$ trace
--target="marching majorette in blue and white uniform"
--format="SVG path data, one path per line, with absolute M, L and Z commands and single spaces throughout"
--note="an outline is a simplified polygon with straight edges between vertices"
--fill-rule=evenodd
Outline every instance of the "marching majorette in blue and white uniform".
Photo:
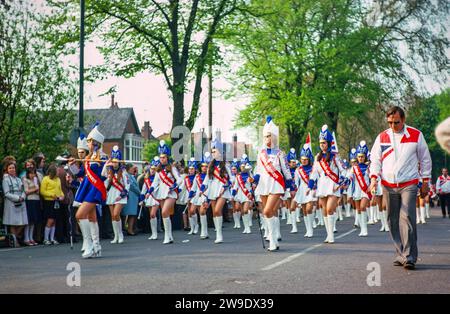
M 291 194 L 291 189 L 290 187 L 286 187 L 284 195 L 281 198 L 281 220 L 287 219 L 287 224 L 291 224 L 291 218 L 290 214 L 291 200 L 292 199 Z M 286 157 L 287 168 L 291 170 L 291 176 L 293 177 L 293 176 L 295 169 L 292 172 L 291 168 L 296 166 L 297 165 L 293 163 L 296 162 L 296 157 L 295 148 L 291 148 Z
M 342 195 L 343 205 L 345 208 L 345 217 L 347 218 L 351 217 L 351 204 L 348 200 L 348 193 L 350 186 L 350 185 L 343 189 L 342 190 Z M 343 166 L 347 172 L 350 167 L 350 165 L 346 159 L 343 159 Z
M 195 177 L 193 185 L 191 190 L 189 194 L 189 198 L 191 199 L 191 207 L 190 211 L 195 212 L 199 211 L 200 217 L 200 224 L 201 228 L 200 237 L 201 239 L 205 239 L 209 238 L 208 232 L 207 217 L 207 210 L 209 206 L 208 200 L 204 192 L 206 191 L 206 187 L 204 184 L 207 175 L 208 165 L 211 161 L 211 156 L 209 152 L 205 152 L 200 165 L 200 172 Z
M 90 225 L 90 236 L 92 243 L 96 244 L 97 251 L 100 251 L 99 246 L 100 246 L 99 241 L 100 238 L 99 233 L 99 229 L 97 215 L 96 210 L 89 212 L 88 218 Z M 78 158 L 84 160 L 89 153 L 89 148 L 85 134 L 81 134 L 77 141 L 77 152 Z M 84 168 L 82 162 L 76 162 L 68 167 L 72 173 L 77 172 L 77 182 L 78 186 L 77 191 L 75 195 L 75 200 L 81 183 L 85 177 L 85 173 Z M 85 241 L 85 237 L 83 237 L 83 244 L 80 252 L 84 252 L 88 246 L 88 241 Z M 77 208 L 82 204 L 74 200 L 73 205 L 74 208 Z
M 254 199 L 251 180 L 252 176 L 250 172 L 251 170 L 251 166 L 247 155 L 245 154 L 241 157 L 240 166 L 240 173 L 236 177 L 234 188 L 235 198 L 236 202 L 238 202 L 240 207 L 242 207 L 242 218 L 244 226 L 244 231 L 241 233 L 247 234 L 251 234 L 251 226 L 252 214 L 250 210 L 253 204 Z
M 355 228 L 360 226 L 359 222 L 360 220 L 360 215 L 356 209 L 355 201 L 354 200 L 353 196 L 355 189 L 355 180 L 356 180 L 353 174 L 353 172 L 349 171 L 350 175 L 350 183 L 347 189 L 347 202 L 351 204 L 351 206 L 354 210 L 354 215 L 355 219 L 354 222 L 354 226 Z M 352 169 L 353 165 L 357 165 L 357 157 L 356 148 L 351 148 L 349 155 L 350 164 L 348 169 Z
M 289 209 L 288 214 L 287 224 L 292 224 L 293 227 L 291 233 L 297 233 L 292 231 L 297 230 L 296 224 L 301 222 L 300 217 L 300 212 L 301 204 L 294 201 L 295 196 L 298 188 L 295 184 L 295 179 L 292 185 L 288 190 L 289 196 L 287 202 L 289 206 L 288 209 Z M 289 168 L 292 178 L 295 178 L 295 174 L 298 167 L 298 163 L 297 156 L 295 149 L 291 148 L 289 154 L 288 152 L 287 159 Z M 293 222 L 292 220 L 293 216 L 295 218 Z
M 286 184 L 289 188 L 292 184 L 292 177 L 290 172 L 286 165 L 285 158 L 285 153 L 278 149 L 279 137 L 279 132 L 278 128 L 272 120 L 272 116 L 268 116 L 263 130 L 264 148 L 258 153 L 257 168 L 254 179 L 257 184 L 255 193 L 260 195 L 263 205 L 265 218 L 268 229 L 268 236 L 270 244 L 268 250 L 273 252 L 279 248 L 278 239 L 280 236 L 280 227 L 279 220 L 277 216 L 280 198 L 285 192 Z
M 300 155 L 300 160 L 301 164 L 296 170 L 294 179 L 297 190 L 294 200 L 296 203 L 301 205 L 304 217 L 306 232 L 304 236 L 309 238 L 313 237 L 313 223 L 314 219 L 313 208 L 313 202 L 317 200 L 315 197 L 315 192 L 314 190 L 307 193 L 308 191 L 309 178 L 311 174 L 313 167 L 312 165 L 314 157 L 313 157 L 310 146 L 307 144 L 305 144 L 302 149 Z M 291 233 L 296 233 L 297 231 L 296 225 L 297 224 L 293 223 L 293 228 Z
M 237 186 L 236 178 L 238 174 L 240 165 L 238 160 L 236 157 L 231 163 L 231 185 L 232 201 L 231 199 L 233 213 L 234 229 L 240 229 L 241 208 L 241 204 L 236 200 L 236 195 L 237 191 L 236 184 Z
M 346 173 L 342 166 L 338 155 L 332 152 L 331 151 L 333 137 L 326 124 L 321 129 L 319 140 L 320 148 L 321 152 L 316 157 L 308 186 L 308 190 L 307 193 L 309 194 L 315 184 L 315 180 L 317 180 L 317 187 L 316 194 L 323 209 L 326 231 L 327 229 L 327 237 L 324 242 L 327 243 L 334 243 L 334 226 L 335 212 L 337 205 L 338 197 L 341 195 L 339 189 L 343 186 L 348 185 L 348 179 L 345 177 Z
M 155 188 L 150 194 L 151 187 L 155 179 L 156 173 L 156 169 L 159 164 L 159 157 L 155 156 L 153 160 L 151 161 L 150 166 L 146 166 L 144 170 L 145 172 L 144 179 L 144 183 L 142 187 L 141 193 L 140 200 L 149 210 L 150 219 L 151 235 L 148 239 L 151 240 L 157 240 L 157 212 L 160 205 L 159 201 L 158 201 L 155 196 L 158 192 Z
M 93 224 L 89 222 L 89 217 L 95 214 L 97 205 L 104 205 L 106 200 L 107 193 L 104 183 L 106 179 L 102 174 L 103 170 L 106 165 L 107 156 L 102 152 L 101 148 L 104 141 L 104 136 L 98 130 L 98 123 L 96 123 L 87 137 L 87 145 L 89 153 L 84 160 L 81 168 L 77 167 L 73 158 L 69 158 L 69 165 L 73 174 L 77 175 L 80 173 L 85 175 L 76 194 L 75 201 L 81 204 L 78 209 L 76 215 L 83 237 L 83 240 L 87 242 L 82 258 L 101 257 L 101 248 L 98 233 L 98 224 Z
M 122 230 L 122 223 L 120 215 L 123 208 L 127 203 L 128 197 L 128 192 L 130 187 L 130 183 L 124 167 L 121 162 L 122 158 L 122 154 L 117 145 L 113 147 L 110 159 L 106 164 L 106 166 L 103 170 L 102 175 L 108 178 L 104 182 L 107 192 L 107 196 L 106 205 L 108 205 L 110 210 L 114 234 L 114 238 L 111 242 L 112 244 L 119 243 L 123 243 L 124 240 Z
M 189 221 L 190 228 L 189 235 L 193 234 L 197 234 L 199 229 L 197 213 L 196 206 L 192 206 L 191 202 L 191 198 L 189 197 L 195 183 L 195 178 L 197 174 L 198 164 L 193 156 L 188 162 L 188 172 L 186 176 L 184 176 L 183 181 L 180 187 L 181 191 L 179 197 L 180 204 L 186 205 L 188 209 Z
M 367 158 L 368 148 L 365 141 L 361 141 L 356 151 L 357 155 L 357 163 L 352 166 L 352 177 L 355 182 L 355 188 L 353 194 L 353 198 L 355 202 L 356 209 L 360 215 L 360 220 L 359 221 L 361 229 L 359 236 L 361 237 L 365 237 L 368 235 L 367 228 L 367 215 L 366 210 L 372 198 L 372 194 L 368 189 L 370 181 L 369 172 L 369 167 L 367 164 Z
M 182 182 L 182 178 L 174 164 L 169 163 L 170 157 L 170 148 L 162 139 L 158 148 L 159 158 L 160 162 L 156 169 L 156 175 L 149 191 L 150 195 L 154 192 L 155 198 L 159 201 L 162 212 L 162 216 L 164 228 L 164 239 L 163 244 L 173 244 L 172 225 L 170 217 L 170 213 L 174 211 L 175 204 L 178 197 L 178 188 Z
M 222 227 L 223 221 L 222 209 L 226 202 L 232 198 L 230 190 L 231 188 L 231 170 L 229 166 L 225 161 L 223 155 L 223 144 L 216 138 L 211 144 L 211 151 L 212 159 L 208 167 L 208 172 L 203 184 L 207 187 L 206 192 L 206 197 L 210 200 L 213 213 L 213 218 L 216 231 L 216 238 L 215 243 L 222 243 L 223 241 Z

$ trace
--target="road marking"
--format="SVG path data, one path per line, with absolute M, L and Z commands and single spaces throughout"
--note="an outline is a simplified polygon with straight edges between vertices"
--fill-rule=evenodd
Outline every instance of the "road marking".
M 262 270 L 264 271 L 273 269 L 284 264 L 288 263 L 305 254 L 313 250 L 326 244 L 327 243 L 320 243 L 307 248 L 298 253 L 292 255 L 282 260 L 275 263 L 269 265 L 261 269 Z M 356 231 L 358 229 L 353 229 L 343 234 L 336 237 L 335 238 L 335 239 L 339 239 L 344 237 Z
M 224 292 L 224 290 L 215 290 L 208 292 L 208 294 L 223 294 Z

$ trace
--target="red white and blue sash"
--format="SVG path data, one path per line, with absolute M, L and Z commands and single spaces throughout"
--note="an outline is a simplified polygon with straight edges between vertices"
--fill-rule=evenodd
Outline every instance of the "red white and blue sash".
M 300 176 L 306 185 L 307 184 L 309 183 L 309 176 L 303 168 L 301 165 L 297 170 Z
M 106 187 L 105 186 L 102 180 L 95 174 L 90 167 L 90 162 L 91 161 L 87 160 L 84 164 L 85 172 L 88 179 L 91 184 L 101 193 L 102 201 L 106 201 L 107 195 Z
M 246 195 L 248 199 L 251 199 L 252 197 L 251 193 L 248 190 L 245 186 L 245 183 L 241 175 L 240 174 L 236 176 L 238 177 L 237 178 L 238 184 L 241 189 L 245 195 Z
M 325 174 L 334 182 L 337 184 L 339 184 L 339 178 L 337 174 L 332 171 L 328 163 L 322 158 L 319 162 L 320 165 Z
M 277 170 L 275 168 L 271 162 L 269 162 L 268 155 L 266 151 L 267 150 L 263 150 L 260 155 L 261 155 L 260 160 L 263 166 L 263 167 L 269 175 L 270 176 L 277 182 L 281 185 L 284 190 L 285 188 L 285 183 L 282 174 Z
M 368 195 L 369 199 L 372 199 L 372 195 L 370 191 L 368 190 L 368 186 L 365 180 L 359 165 L 354 165 L 353 168 L 354 173 L 357 181 L 362 191 Z

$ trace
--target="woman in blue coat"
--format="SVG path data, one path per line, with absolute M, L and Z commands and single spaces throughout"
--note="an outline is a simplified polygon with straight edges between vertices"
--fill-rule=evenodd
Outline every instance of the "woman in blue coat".
M 128 215 L 128 227 L 127 231 L 128 235 L 135 236 L 134 229 L 134 225 L 136 221 L 136 217 L 138 213 L 138 204 L 139 200 L 140 192 L 139 186 L 134 173 L 136 169 L 132 164 L 127 164 L 126 169 L 128 177 L 128 181 L 130 182 L 130 186 L 129 191 L 127 204 L 123 207 L 121 215 L 127 217 Z

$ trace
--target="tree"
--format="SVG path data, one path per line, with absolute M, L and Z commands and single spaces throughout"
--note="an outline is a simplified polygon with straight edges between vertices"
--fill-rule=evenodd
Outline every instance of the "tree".
M 411 95 L 410 97 L 409 106 L 406 112 L 407 116 L 407 124 L 419 129 L 423 134 L 428 146 L 432 160 L 432 170 L 435 178 L 440 175 L 440 170 L 444 167 L 449 167 L 445 163 L 446 159 L 445 156 L 446 152 L 442 150 L 436 140 L 434 131 L 439 122 L 440 110 L 435 96 L 427 98 L 420 97 L 416 95 Z
M 73 124 L 73 116 L 70 111 L 76 103 L 74 84 L 69 78 L 69 73 L 62 68 L 60 60 L 55 56 L 48 52 L 46 44 L 42 37 L 42 31 L 32 7 L 19 2 L 5 1 L 5 5 L 0 5 L 0 156 L 13 155 L 21 162 L 30 157 L 37 152 L 42 150 L 50 159 L 60 153 L 63 145 Z
M 410 87 L 414 86 L 411 72 L 418 74 L 434 73 L 436 78 L 442 77 L 448 63 L 445 52 L 448 42 L 442 30 L 449 4 L 438 0 L 430 4 L 426 1 L 411 1 L 405 2 L 379 1 L 368 7 L 368 2 L 355 0 L 320 1 L 296 0 L 285 1 L 271 0 L 254 0 L 250 10 L 260 14 L 251 18 L 251 22 L 244 22 L 250 18 L 244 18 L 240 28 L 229 31 L 231 38 L 228 43 L 234 46 L 246 60 L 237 73 L 241 84 L 235 84 L 241 92 L 250 93 L 253 98 L 248 107 L 240 113 L 237 125 L 244 125 L 261 122 L 264 115 L 270 113 L 285 126 L 290 145 L 296 147 L 303 141 L 307 130 L 327 122 L 332 129 L 336 130 L 339 119 L 353 119 L 366 129 L 370 111 L 379 109 L 391 102 L 398 102 Z M 409 51 L 408 59 L 403 56 L 402 49 Z
M 202 1 L 198 0 L 186 1 L 172 0 L 168 1 L 146 0 L 126 1 L 86 0 L 86 25 L 88 38 L 100 38 L 102 44 L 99 48 L 105 59 L 105 64 L 90 70 L 91 79 L 98 79 L 107 74 L 125 77 L 132 77 L 137 73 L 145 71 L 162 75 L 173 100 L 172 127 L 184 125 L 192 130 L 197 116 L 202 89 L 201 85 L 208 62 L 213 62 L 214 54 L 210 53 L 211 41 L 230 17 L 245 7 L 245 1 L 239 0 Z M 52 33 L 59 32 L 57 36 L 51 36 L 57 50 L 69 43 L 77 42 L 79 31 L 74 21 L 79 11 L 78 0 L 68 0 L 64 1 L 48 1 L 56 11 L 49 18 L 47 24 Z M 194 82 L 193 97 L 189 115 L 186 115 L 185 100 L 187 85 Z

